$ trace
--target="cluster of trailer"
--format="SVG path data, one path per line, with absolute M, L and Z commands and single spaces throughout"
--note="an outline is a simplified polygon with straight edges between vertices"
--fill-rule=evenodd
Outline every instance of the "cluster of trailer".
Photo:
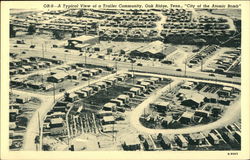
M 124 150 L 127 151 L 141 150 L 150 151 L 175 150 L 173 151 L 182 150 L 232 150 L 230 149 L 237 150 L 241 150 L 241 144 L 240 146 L 241 140 L 241 122 L 236 122 L 226 126 L 222 128 L 219 128 L 208 131 L 185 134 L 161 134 L 163 133 L 149 135 L 143 134 L 139 134 L 138 137 L 131 137 L 127 139 L 121 144 Z

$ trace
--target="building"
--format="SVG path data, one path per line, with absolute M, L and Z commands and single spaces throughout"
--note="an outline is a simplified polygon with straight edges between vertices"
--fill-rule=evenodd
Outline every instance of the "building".
M 64 122 L 62 118 L 52 118 L 54 119 L 50 119 L 50 128 L 54 128 L 63 127 L 64 123 L 62 122 Z
M 155 146 L 154 142 L 151 136 L 150 135 L 147 137 L 145 137 L 145 140 L 143 144 L 146 151 L 154 151 L 156 147 Z
M 135 93 L 133 92 L 126 92 L 125 90 L 124 94 L 129 96 L 131 98 L 135 97 Z
M 90 86 L 94 91 L 98 91 L 97 92 L 101 90 L 102 88 L 100 86 L 96 85 L 92 85 Z
M 107 84 L 104 82 L 98 82 L 94 84 L 101 87 L 101 89 L 103 89 L 107 88 Z
M 103 108 L 102 109 L 102 110 L 107 111 L 115 111 L 116 109 L 116 104 L 114 103 L 109 102 L 109 103 L 104 104 Z
M 172 124 L 174 120 L 173 121 L 173 117 L 174 116 L 170 115 L 165 117 L 164 118 L 161 124 L 164 128 L 168 128 L 168 125 Z
M 64 99 L 69 102 L 73 102 L 77 100 L 78 100 L 78 95 L 74 93 L 71 93 Z
M 204 135 L 200 133 L 192 133 L 188 135 L 188 138 L 189 144 L 194 145 L 201 145 L 206 143 L 206 139 Z
M 123 146 L 124 150 L 128 151 L 132 151 L 139 150 L 141 149 L 140 142 L 140 140 L 136 137 L 130 136 L 127 138 L 126 139 L 123 144 Z
M 194 83 L 189 81 L 188 81 L 183 84 L 181 86 L 182 89 L 192 89 L 194 85 Z
M 172 144 L 170 140 L 167 136 L 163 135 L 158 139 L 160 139 L 160 143 L 161 147 L 165 150 L 171 149 L 171 146 Z
M 54 85 L 53 84 L 43 83 L 43 90 L 47 91 L 50 90 L 54 88 Z
M 186 112 L 183 113 L 181 117 L 180 117 L 178 121 L 182 124 L 190 124 L 193 119 L 194 113 L 186 111 Z
M 147 91 L 151 85 L 150 82 L 147 82 L 145 81 L 140 84 L 140 85 L 145 87 Z
M 87 50 L 87 47 L 100 43 L 99 38 L 99 36 L 91 36 L 83 35 L 81 36 L 69 39 L 68 41 L 68 45 L 66 47 L 71 49 L 86 50 Z
M 104 116 L 103 119 L 102 123 L 103 121 L 103 125 L 112 124 L 116 123 L 115 122 L 115 120 L 114 116 Z
M 68 78 L 69 75 L 67 73 L 63 72 L 58 72 L 60 73 L 57 73 L 51 76 L 47 77 L 47 81 L 49 82 L 56 83 L 64 82 L 63 81 Z
M 87 92 L 81 91 L 75 91 L 75 95 L 76 94 L 81 98 L 83 98 L 88 96 Z
M 240 143 L 241 143 L 241 133 L 238 131 L 236 131 L 233 135 L 236 140 Z
M 108 111 L 100 110 L 97 115 L 98 118 L 103 118 L 105 116 L 112 116 L 113 115 L 112 111 Z
M 220 144 L 220 139 L 213 133 L 209 133 L 207 139 L 212 145 L 216 145 Z
M 87 94 L 87 96 L 89 96 L 94 92 L 93 88 L 89 87 L 88 87 L 81 89 L 82 92 L 86 92 Z
M 177 135 L 175 138 L 176 143 L 181 147 L 185 149 L 187 149 L 188 145 L 188 141 L 186 139 L 183 135 Z
M 107 125 L 103 125 L 102 128 L 102 132 L 106 133 L 111 132 L 116 132 L 117 130 L 115 125 L 113 124 L 105 124 Z
M 221 97 L 222 96 L 226 97 L 231 96 L 231 95 L 234 91 L 234 88 L 232 87 L 224 87 L 218 91 L 217 94 Z
M 67 111 L 67 107 L 65 106 L 59 106 L 57 105 L 53 107 L 53 111 L 60 112 L 66 112 Z
M 116 98 L 119 100 L 123 101 L 123 103 L 128 103 L 129 101 L 129 96 L 124 94 L 120 95 Z
M 204 118 L 208 118 L 210 116 L 210 112 L 209 112 L 205 110 L 196 110 L 194 115 L 200 117 Z
M 169 106 L 170 103 L 168 102 L 162 101 L 164 102 L 155 102 L 151 104 L 150 103 L 150 107 L 154 108 L 159 112 L 164 112 L 168 110 Z
M 164 48 L 165 46 L 163 42 L 159 41 L 156 41 L 152 42 L 147 45 L 140 48 L 135 49 L 130 52 L 130 56 L 134 57 L 139 56 L 139 57 L 154 58 L 163 59 L 167 56 L 164 53 Z
M 113 103 L 114 103 L 118 106 L 123 106 L 124 104 L 122 100 L 116 99 L 111 99 L 110 102 Z
M 204 98 L 205 98 L 204 96 L 198 93 L 191 93 L 193 94 L 189 94 L 185 95 L 186 99 L 181 102 L 182 103 L 180 104 L 188 107 L 192 107 L 190 108 L 195 109 L 198 108 L 201 104 L 202 106 L 202 102 L 204 102 Z

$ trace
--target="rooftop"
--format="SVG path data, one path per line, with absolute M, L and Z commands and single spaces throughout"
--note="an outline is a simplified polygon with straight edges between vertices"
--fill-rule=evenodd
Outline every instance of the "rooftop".
M 103 106 L 106 107 L 111 108 L 116 106 L 116 104 L 114 103 L 108 102 L 110 103 L 107 103 Z
M 183 117 L 191 119 L 194 115 L 194 113 L 190 112 L 184 112 L 181 117 Z
M 58 124 L 63 123 L 63 119 L 61 118 L 55 118 L 50 120 L 51 124 Z
M 104 122 L 111 122 L 115 121 L 114 117 L 112 116 L 104 116 L 103 118 Z
M 86 41 L 94 38 L 98 38 L 98 36 L 91 36 L 83 35 L 81 36 L 69 39 L 69 41 Z

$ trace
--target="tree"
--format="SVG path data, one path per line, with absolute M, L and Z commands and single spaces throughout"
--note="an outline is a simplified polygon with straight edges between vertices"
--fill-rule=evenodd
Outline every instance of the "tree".
M 28 33 L 29 35 L 33 35 L 36 31 L 36 29 L 35 25 L 29 25 L 28 29 Z
M 56 39 L 60 40 L 64 38 L 64 33 L 61 31 L 57 30 L 53 30 L 53 37 Z
M 83 15 L 83 10 L 79 10 L 77 13 L 77 17 L 82 17 Z
M 14 30 L 14 28 L 13 24 L 10 24 L 10 38 L 15 37 L 16 37 L 16 30 Z
M 72 38 L 75 38 L 76 36 L 75 32 L 73 31 L 71 35 Z

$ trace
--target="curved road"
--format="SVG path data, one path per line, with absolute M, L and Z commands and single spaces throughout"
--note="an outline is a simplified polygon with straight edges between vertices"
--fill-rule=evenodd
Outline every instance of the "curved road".
M 229 106 L 220 119 L 214 122 L 204 125 L 198 125 L 190 127 L 178 129 L 153 129 L 147 128 L 142 125 L 139 120 L 139 117 L 142 115 L 145 108 L 149 107 L 149 104 L 156 100 L 157 99 L 165 92 L 170 88 L 170 85 L 168 85 L 163 88 L 160 89 L 153 94 L 134 109 L 131 114 L 130 121 L 131 125 L 132 125 L 141 132 L 151 134 L 156 134 L 160 133 L 169 134 L 178 134 L 193 133 L 197 132 L 206 131 L 228 125 L 235 121 L 239 119 L 241 107 L 240 103 L 240 99 L 230 106 Z M 172 88 L 180 83 L 183 79 L 181 78 L 176 78 L 171 84 Z M 240 86 L 236 85 L 221 83 L 216 83 L 234 87 L 240 89 Z M 212 82 L 206 81 L 210 84 Z M 202 82 L 207 82 L 203 80 L 202 80 Z M 200 80 L 195 80 L 198 81 Z
M 53 96 L 43 95 L 31 92 L 16 90 L 17 89 L 13 89 L 13 93 L 15 94 L 22 95 L 22 94 L 27 96 L 34 97 L 35 97 L 41 100 L 41 104 L 40 106 L 33 115 L 28 124 L 26 132 L 24 137 L 24 141 L 23 150 L 34 151 L 36 150 L 36 146 L 34 142 L 35 138 L 39 133 L 39 126 L 38 113 L 39 111 L 40 119 L 41 126 L 42 128 L 43 121 L 47 113 L 53 106 L 54 102 L 54 98 Z M 112 74 L 108 75 L 96 80 L 93 80 L 89 83 L 91 84 L 116 76 L 116 72 L 115 74 Z M 80 89 L 88 85 L 87 81 L 85 84 L 78 86 L 67 91 L 68 92 L 70 93 Z M 64 93 L 60 93 L 55 96 L 56 101 L 62 97 L 63 97 Z M 118 71 L 117 75 L 118 74 L 122 73 L 125 71 Z

